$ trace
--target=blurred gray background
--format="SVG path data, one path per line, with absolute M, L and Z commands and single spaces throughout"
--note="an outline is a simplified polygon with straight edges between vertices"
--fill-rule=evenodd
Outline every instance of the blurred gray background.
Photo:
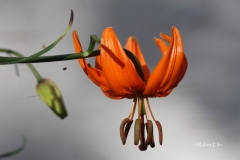
M 153 37 L 159 37 L 160 32 L 171 34 L 171 27 L 175 25 L 180 31 L 183 39 L 186 55 L 189 65 L 186 75 L 180 84 L 168 97 L 150 99 L 150 103 L 155 116 L 162 124 L 164 136 L 162 147 L 157 142 L 155 148 L 149 148 L 144 152 L 140 152 L 133 142 L 133 126 L 131 129 L 125 146 L 122 145 L 119 134 L 119 126 L 122 119 L 128 116 L 133 101 L 127 99 L 121 100 L 111 100 L 104 96 L 98 87 L 89 80 L 80 67 L 77 60 L 39 64 L 34 64 L 41 75 L 54 81 L 61 90 L 69 115 L 66 119 L 61 120 L 42 102 L 35 91 L 36 81 L 26 65 L 22 64 L 18 65 L 21 76 L 17 77 L 13 65 L 0 66 L 0 82 L 1 86 L 0 93 L 0 154 L 21 146 L 21 135 L 27 135 L 27 146 L 21 153 L 7 159 L 12 160 L 26 159 L 31 160 L 51 159 L 56 160 L 125 160 L 142 159 L 156 160 L 160 159 L 173 160 L 179 159 L 184 160 L 238 160 L 240 156 L 240 126 L 239 75 L 240 59 L 240 0 L 234 0 L 225 1 L 221 0 L 152 0 L 148 1 L 130 0 L 42 0 L 0 0 L 0 47 L 13 49 L 27 56 L 37 52 L 42 49 L 42 45 L 49 45 L 62 34 L 68 23 L 71 9 L 74 9 L 74 21 L 72 29 L 78 30 L 84 50 L 88 47 L 90 34 L 95 34 L 100 37 L 104 28 L 110 25 L 114 28 L 123 46 L 128 36 L 132 35 L 136 36 L 149 66 L 151 71 L 162 56 L 154 42 Z M 65 54 L 74 52 L 71 36 L 70 32 L 56 47 L 45 55 L 52 55 Z M 195 144 L 209 144 L 218 143 L 223 145 L 219 147 L 200 147 Z M 158 142 L 157 129 L 155 125 L 155 141 Z M 94 65 L 94 59 L 87 60 Z M 63 71 L 64 66 L 68 69 Z

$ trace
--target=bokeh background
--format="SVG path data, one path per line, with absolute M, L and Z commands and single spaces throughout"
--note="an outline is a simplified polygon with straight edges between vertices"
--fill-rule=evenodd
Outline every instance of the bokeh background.
M 140 152 L 133 142 L 133 126 L 131 129 L 125 146 L 122 145 L 119 134 L 119 125 L 123 118 L 127 117 L 132 104 L 132 100 L 111 100 L 104 96 L 98 87 L 90 81 L 79 66 L 77 60 L 39 64 L 34 64 L 42 76 L 53 80 L 61 90 L 69 115 L 66 119 L 61 120 L 40 100 L 35 91 L 36 81 L 26 65 L 22 64 L 18 65 L 21 77 L 17 77 L 13 65 L 0 66 L 0 98 L 0 154 L 14 149 L 21 145 L 21 135 L 27 135 L 27 146 L 21 153 L 7 159 L 12 160 L 38 160 L 48 159 L 57 160 L 125 160 L 142 159 L 155 160 L 161 159 L 172 160 L 180 159 L 189 160 L 238 160 L 240 156 L 240 124 L 240 103 L 239 99 L 240 91 L 239 79 L 240 55 L 240 0 L 194 0 L 152 0 L 148 1 L 130 0 L 42 0 L 0 0 L 0 47 L 13 49 L 27 56 L 37 52 L 42 49 L 42 45 L 48 45 L 60 36 L 68 24 L 71 9 L 74 9 L 74 21 L 72 29 L 78 30 L 84 49 L 87 49 L 89 42 L 89 35 L 95 34 L 100 37 L 104 27 L 113 26 L 123 46 L 128 36 L 132 35 L 136 36 L 149 66 L 151 71 L 162 56 L 154 43 L 153 37 L 158 37 L 160 32 L 171 34 L 171 27 L 175 26 L 180 30 L 184 44 L 185 52 L 189 65 L 186 75 L 180 84 L 168 97 L 150 99 L 150 103 L 156 118 L 162 123 L 164 136 L 162 147 L 157 143 L 155 148 L 149 148 L 144 152 Z M 52 55 L 74 53 L 70 32 L 56 47 L 45 55 Z M 195 144 L 209 144 L 218 143 L 222 145 L 218 147 L 200 147 Z M 157 142 L 157 128 L 155 127 L 155 141 Z M 89 63 L 94 63 L 94 59 L 89 59 Z M 67 71 L 62 69 L 67 66 Z

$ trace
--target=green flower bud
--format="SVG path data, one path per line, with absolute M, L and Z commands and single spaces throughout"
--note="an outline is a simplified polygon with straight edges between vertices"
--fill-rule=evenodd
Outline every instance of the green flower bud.
M 50 80 L 46 79 L 42 79 L 42 80 L 38 82 L 36 89 L 38 94 L 43 101 L 51 108 L 53 112 L 61 118 L 63 119 L 68 115 L 66 110 L 65 107 L 62 96 L 60 91 L 54 82 Z

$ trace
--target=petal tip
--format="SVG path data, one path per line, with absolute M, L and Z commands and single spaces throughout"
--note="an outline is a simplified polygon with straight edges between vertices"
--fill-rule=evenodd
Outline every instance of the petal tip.
M 78 34 L 77 30 L 73 30 L 72 33 L 73 36 L 78 36 Z
M 172 26 L 172 32 L 175 33 L 179 33 L 179 31 L 176 27 Z
M 109 26 L 110 27 L 106 27 L 105 30 L 109 30 L 108 31 L 110 30 L 111 32 L 113 29 L 113 27 Z
M 129 39 L 133 40 L 132 41 L 136 39 L 134 36 L 130 36 Z
M 130 42 L 131 44 L 136 43 L 136 37 L 132 36 L 129 36 L 128 40 L 127 38 L 127 42 L 126 47 Z

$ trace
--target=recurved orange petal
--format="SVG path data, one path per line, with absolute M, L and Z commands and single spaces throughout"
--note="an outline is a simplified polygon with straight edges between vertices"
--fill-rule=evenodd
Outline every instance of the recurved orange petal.
M 125 95 L 121 95 L 117 94 L 111 90 L 102 90 L 103 93 L 109 98 L 117 100 L 120 99 L 124 98 L 128 98 L 129 97 Z
M 180 81 L 184 75 L 186 71 L 187 67 L 187 62 L 184 54 L 183 47 L 183 46 L 180 33 L 177 28 L 173 27 L 172 30 L 172 37 L 174 37 L 170 39 L 170 45 L 160 61 L 159 62 L 153 71 L 147 83 L 146 87 L 144 91 L 144 94 L 159 96 L 159 97 L 168 95 L 172 90 Z M 169 37 L 165 38 L 167 36 L 163 37 L 169 41 Z
M 163 56 L 165 54 L 168 48 L 167 44 L 162 40 L 157 38 L 154 38 L 155 42 L 159 48 Z
M 165 40 L 170 43 L 172 38 L 169 36 L 165 34 L 161 33 L 160 32 L 160 37 L 164 39 Z
M 141 64 L 144 74 L 145 79 L 148 80 L 148 79 L 150 75 L 150 71 L 146 62 L 143 55 L 139 45 L 136 38 L 132 36 L 130 36 L 127 41 L 126 44 L 125 48 L 132 52 L 138 59 Z
M 126 94 L 126 96 L 129 96 L 136 92 L 145 88 L 145 84 L 141 79 L 137 72 L 136 71 L 134 66 L 129 58 L 128 58 L 119 42 L 117 37 L 113 29 L 114 28 L 108 27 L 103 32 L 101 40 L 100 53 L 102 70 L 112 91 Z
M 182 79 L 184 76 L 187 69 L 188 64 L 185 54 L 183 55 L 183 59 L 181 71 L 179 75 L 179 76 L 174 84 L 173 88 L 175 88 Z M 170 43 L 172 38 L 169 36 L 165 34 L 161 33 L 160 32 L 160 37 L 161 37 L 165 40 Z M 159 39 L 157 39 L 161 41 L 166 45 L 164 46 L 165 45 L 158 43 L 160 42 L 155 41 L 158 46 L 160 49 L 160 50 L 164 50 L 162 49 L 167 47 L 167 46 L 165 42 Z M 181 37 L 180 36 L 180 41 L 181 41 Z M 183 43 L 181 42 L 178 44 Z
M 186 72 L 188 65 L 187 59 L 186 58 L 184 54 L 183 61 L 181 68 L 181 71 L 179 75 L 177 80 L 173 86 L 174 89 L 182 79 L 184 76 Z
M 172 89 L 177 86 L 181 79 L 181 75 L 183 72 L 183 76 L 185 74 L 187 67 L 188 66 L 184 67 L 185 65 L 184 57 L 186 61 L 186 59 L 184 53 L 184 51 L 181 36 L 179 30 L 175 28 L 173 28 L 173 37 L 175 42 L 173 48 L 174 55 L 172 56 L 176 59 L 174 60 L 172 60 L 172 64 L 173 65 L 169 66 L 169 70 L 168 77 L 166 77 L 164 84 L 163 83 L 164 87 L 163 89 L 164 91 Z
M 90 64 L 88 64 L 84 58 L 82 59 L 78 59 L 79 62 L 82 68 L 91 81 L 101 88 L 101 90 L 105 93 L 103 94 L 107 94 L 109 98 L 116 99 L 124 98 L 122 93 L 116 93 L 112 91 L 102 71 L 98 69 L 91 67 Z M 74 46 L 76 52 L 79 53 L 83 51 L 81 45 L 77 32 L 78 31 L 73 31 L 72 34 Z
M 102 70 L 101 64 L 101 60 L 100 56 L 96 56 L 95 65 L 96 68 L 100 70 Z

